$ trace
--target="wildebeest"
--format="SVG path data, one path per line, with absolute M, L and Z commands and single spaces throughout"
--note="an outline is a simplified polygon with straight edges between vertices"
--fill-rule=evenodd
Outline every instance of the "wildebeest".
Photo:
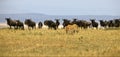
M 92 23 L 85 20 L 81 20 L 73 19 L 72 23 L 77 25 L 82 28 L 86 29 L 86 28 L 90 27 L 91 24 Z
M 11 30 L 12 25 L 15 29 L 16 27 L 17 21 L 15 20 L 10 19 L 12 18 L 5 18 L 7 22 L 7 23 L 10 27 Z
M 108 22 L 103 20 L 99 20 L 101 26 L 105 28 L 108 26 Z
M 71 24 L 70 23 L 70 20 L 64 19 L 63 20 L 63 25 L 62 23 L 64 29 L 67 25 Z
M 94 21 L 96 20 L 92 19 L 90 20 L 92 24 L 92 27 L 98 28 L 98 23 Z
M 114 21 L 115 20 L 109 20 L 108 23 L 108 27 L 111 28 L 115 26 Z
M 52 29 L 52 27 L 55 31 L 57 28 L 56 23 L 54 21 L 50 20 L 45 20 L 44 23 L 44 25 L 48 26 L 49 29 Z
M 73 25 L 68 25 L 65 27 L 66 33 L 71 34 L 79 32 L 78 31 L 78 26 L 75 24 L 71 24 Z
M 78 26 L 85 29 L 89 27 L 90 27 L 91 23 L 85 20 L 79 20 L 77 24 L 78 24 Z
M 115 24 L 115 27 L 120 27 L 120 19 L 116 19 L 114 20 Z
M 19 21 L 21 20 L 15 20 L 17 21 L 17 25 L 16 23 L 17 28 L 22 29 L 24 30 L 24 26 L 23 22 Z
M 42 22 L 39 22 L 38 24 L 38 28 L 42 28 L 43 25 Z
M 63 19 L 63 27 L 66 27 L 68 25 L 76 24 L 77 26 L 85 29 L 89 27 L 90 27 L 91 24 L 92 23 L 85 20 L 81 20 L 73 19 L 73 21 L 67 20 L 68 19 Z
M 56 21 L 56 28 L 57 26 L 57 29 L 60 24 L 59 19 L 55 19 Z
M 21 28 L 19 29 L 24 29 L 24 24 L 19 20 L 13 20 L 10 18 L 4 18 L 7 20 L 7 24 L 10 26 L 10 30 L 12 26 L 16 29 Z
M 36 23 L 30 19 L 26 19 L 25 22 L 26 25 L 28 25 L 28 29 L 30 29 L 31 26 L 32 29 L 36 27 Z

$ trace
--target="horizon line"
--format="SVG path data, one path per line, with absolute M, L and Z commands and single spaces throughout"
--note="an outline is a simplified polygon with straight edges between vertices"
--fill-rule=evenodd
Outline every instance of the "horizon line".
M 84 16 L 120 16 L 120 15 L 97 15 L 99 14 L 93 15 L 94 14 L 89 15 L 85 14 L 81 15 L 82 14 L 74 15 L 66 15 L 68 14 L 62 15 L 57 15 L 59 14 L 55 15 L 51 14 L 39 13 L 0 13 L 1 14 L 38 14 L 43 15 L 47 15 L 60 16 L 81 16 L 79 15 Z

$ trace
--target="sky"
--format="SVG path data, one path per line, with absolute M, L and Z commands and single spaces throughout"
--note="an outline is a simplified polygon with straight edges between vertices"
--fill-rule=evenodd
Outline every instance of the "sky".
M 25 13 L 39 13 L 51 15 L 115 15 L 120 16 L 120 0 L 0 0 L 0 14 L 10 14 Z

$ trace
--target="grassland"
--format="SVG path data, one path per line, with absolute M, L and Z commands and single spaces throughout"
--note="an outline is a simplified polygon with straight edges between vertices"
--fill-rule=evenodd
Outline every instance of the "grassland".
M 104 57 L 108 56 L 115 57 L 120 56 L 120 29 L 115 30 L 115 29 L 106 30 L 100 29 L 102 30 L 86 29 L 79 29 L 79 33 L 72 34 L 66 34 L 64 29 L 53 30 L 43 29 L 26 30 L 22 30 L 6 29 L 0 29 L 0 57 L 4 56 L 5 57 L 10 56 L 14 57 L 21 56 L 40 56 L 42 57 L 51 56 L 51 57 L 56 56 L 65 57 L 74 56 L 72 57 L 77 56 L 75 57 L 82 56 L 92 56 L 97 57 L 99 56 Z

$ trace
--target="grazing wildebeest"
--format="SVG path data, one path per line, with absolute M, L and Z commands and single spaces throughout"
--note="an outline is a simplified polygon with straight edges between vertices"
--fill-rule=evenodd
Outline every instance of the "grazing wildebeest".
M 94 21 L 96 20 L 92 19 L 90 20 L 92 24 L 92 27 L 98 28 L 98 23 Z
M 45 20 L 44 23 L 44 25 L 48 26 L 50 30 L 51 29 L 53 28 L 55 31 L 57 28 L 56 23 L 51 20 Z
M 42 22 L 39 22 L 38 24 L 38 28 L 42 28 L 43 25 Z
M 63 25 L 62 23 L 64 29 L 67 25 L 71 24 L 70 21 L 71 20 L 63 19 Z
M 68 25 L 65 27 L 66 33 L 71 34 L 79 32 L 78 31 L 78 26 L 75 24 L 71 24 L 73 25 Z
M 108 22 L 107 21 L 99 20 L 101 26 L 105 28 L 108 26 Z
M 28 25 L 28 29 L 30 29 L 31 26 L 32 28 L 32 29 L 36 27 L 36 23 L 30 19 L 26 19 L 25 22 L 26 25 Z
M 57 29 L 60 24 L 59 19 L 55 19 L 56 21 L 56 28 L 57 26 Z

